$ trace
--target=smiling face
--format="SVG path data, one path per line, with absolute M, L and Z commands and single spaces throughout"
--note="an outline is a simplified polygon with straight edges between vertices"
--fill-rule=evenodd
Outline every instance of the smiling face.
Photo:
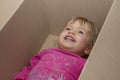
M 84 56 L 84 54 L 89 54 L 87 53 L 89 49 L 89 51 L 92 50 L 88 48 L 88 33 L 89 29 L 87 25 L 83 24 L 85 25 L 81 25 L 79 21 L 78 20 L 73 23 L 68 22 L 67 26 L 66 26 L 60 35 L 58 39 L 58 43 L 60 48 L 67 51 L 73 52 L 81 56 Z

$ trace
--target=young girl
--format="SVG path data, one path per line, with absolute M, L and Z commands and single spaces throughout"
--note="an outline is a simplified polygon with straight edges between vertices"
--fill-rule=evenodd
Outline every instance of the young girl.
M 14 80 L 78 80 L 78 78 L 82 70 L 88 56 L 89 55 L 92 48 L 96 39 L 97 35 L 97 30 L 93 23 L 85 18 L 81 17 L 76 17 L 69 20 L 66 26 L 60 35 L 58 39 L 58 42 L 59 48 L 52 48 L 46 49 L 42 51 L 41 51 L 31 59 L 30 66 L 26 67 L 24 67 L 22 71 L 15 76 Z

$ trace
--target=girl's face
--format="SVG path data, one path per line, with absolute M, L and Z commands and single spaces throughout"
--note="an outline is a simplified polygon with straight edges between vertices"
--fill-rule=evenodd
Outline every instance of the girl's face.
M 65 50 L 76 53 L 77 54 L 81 56 L 84 56 L 84 52 L 85 54 L 89 54 L 87 53 L 91 51 L 89 49 L 88 46 L 88 39 L 87 41 L 88 37 L 87 35 L 88 33 L 88 29 L 89 31 L 88 26 L 84 25 L 86 26 L 84 27 L 78 22 L 80 21 L 76 21 L 72 24 L 68 23 L 67 25 L 60 35 L 58 39 L 58 43 L 60 48 L 64 50 Z

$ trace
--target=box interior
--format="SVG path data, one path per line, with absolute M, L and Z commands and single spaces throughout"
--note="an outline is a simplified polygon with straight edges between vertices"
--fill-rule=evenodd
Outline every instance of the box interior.
M 13 76 L 21 70 L 23 66 L 28 65 L 29 61 L 33 55 L 34 55 L 40 50 L 51 47 L 57 47 L 57 38 L 59 34 L 64 27 L 66 23 L 71 17 L 76 16 L 80 16 L 85 17 L 93 21 L 100 31 L 100 36 L 99 34 L 98 39 L 86 66 L 86 67 L 81 77 L 82 80 L 112 80 L 112 78 L 106 78 L 106 77 L 102 75 L 101 69 L 107 69 L 105 68 L 101 68 L 98 64 L 94 65 L 91 65 L 93 60 L 92 57 L 96 57 L 96 62 L 98 62 L 97 55 L 92 55 L 95 53 L 100 53 L 100 52 L 101 48 L 99 49 L 98 45 L 103 44 L 104 46 L 107 41 L 110 38 L 109 33 L 113 33 L 111 30 L 113 28 L 107 28 L 107 29 L 104 27 L 108 26 L 107 24 L 111 25 L 112 23 L 108 22 L 112 19 L 114 20 L 117 18 L 109 18 L 109 15 L 113 14 L 112 13 L 111 6 L 113 10 L 113 3 L 119 7 L 118 5 L 120 2 L 119 0 L 79 0 L 75 1 L 69 0 L 62 1 L 64 0 L 18 0 L 15 2 L 16 0 L 11 0 L 11 3 L 6 0 L 1 0 L 0 3 L 1 4 L 0 9 L 2 13 L 0 15 L 1 16 L 0 23 L 0 60 L 1 64 L 0 66 L 0 70 L 3 74 L 0 74 L 0 80 L 12 80 Z M 101 40 L 106 34 L 107 38 L 105 41 L 106 41 L 106 42 L 102 43 L 101 44 Z M 93 78 L 86 77 L 86 74 L 91 74 L 89 71 L 96 75 L 91 75 L 92 77 Z M 119 37 L 109 40 L 111 41 L 120 39 Z M 100 55 L 103 59 L 101 60 L 106 60 L 104 59 L 106 58 L 101 55 Z M 115 60 L 116 65 L 115 67 L 119 65 Z M 94 71 L 93 69 L 93 68 L 96 67 L 97 66 L 97 67 Z M 91 69 L 87 68 L 90 67 L 94 67 Z M 112 15 L 117 15 L 118 17 L 118 14 L 114 14 Z M 107 33 L 107 30 L 111 31 Z M 120 20 L 117 17 L 118 21 Z M 105 53 L 106 52 L 101 52 L 101 53 Z M 109 62 L 109 58 L 111 58 L 110 56 L 108 59 Z M 100 72 L 99 76 L 97 73 L 99 73 Z M 117 45 L 117 49 L 119 49 L 118 47 Z M 115 76 L 117 77 L 115 80 L 119 77 Z M 108 48 L 111 49 L 112 47 Z M 105 63 L 102 64 L 106 65 Z M 98 72 L 94 72 L 97 71 L 98 69 Z M 115 12 L 118 13 L 120 12 Z M 109 45 L 110 46 L 113 44 Z M 104 74 L 105 75 L 108 73 Z M 114 58 L 112 60 L 115 58 L 111 57 Z

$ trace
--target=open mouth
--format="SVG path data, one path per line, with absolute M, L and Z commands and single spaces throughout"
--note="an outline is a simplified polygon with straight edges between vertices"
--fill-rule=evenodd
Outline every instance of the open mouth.
M 77 41 L 71 36 L 66 36 L 64 39 L 68 41 L 75 42 Z

